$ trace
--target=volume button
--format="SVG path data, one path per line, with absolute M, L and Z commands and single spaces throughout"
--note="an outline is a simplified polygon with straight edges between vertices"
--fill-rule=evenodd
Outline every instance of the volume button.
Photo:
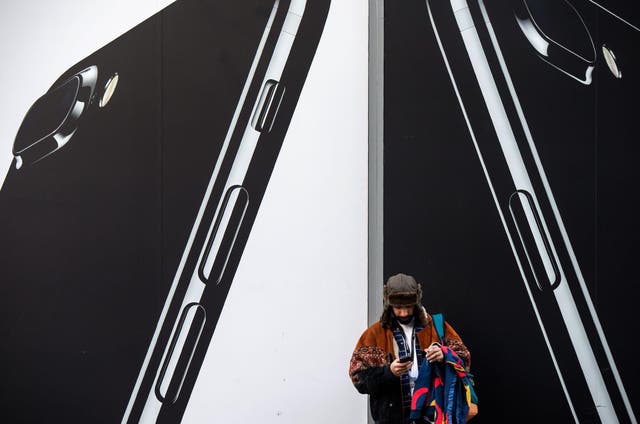
M 524 249 L 527 261 L 531 269 L 539 290 L 544 291 L 549 288 L 554 289 L 560 284 L 561 276 L 558 265 L 552 252 L 551 243 L 547 236 L 543 226 L 540 214 L 531 194 L 525 190 L 518 190 L 509 197 L 509 209 L 518 234 L 519 239 Z
M 205 308 L 200 304 L 196 303 L 192 303 L 185 306 L 182 312 L 169 346 L 168 346 L 155 388 L 156 397 L 163 403 L 175 403 L 180 394 L 183 383 L 205 323 L 206 319 L 206 313 Z
M 281 103 L 285 89 L 277 80 L 269 79 L 264 83 L 258 102 L 254 111 L 251 123 L 254 129 L 259 132 L 268 132 L 271 130 Z
M 244 218 L 249 202 L 249 194 L 245 188 L 241 186 L 236 185 L 230 187 L 225 194 L 222 204 L 214 221 L 213 227 L 200 262 L 198 269 L 198 276 L 203 283 L 207 284 L 213 281 L 218 285 L 221 281 L 223 276 L 238 233 Z

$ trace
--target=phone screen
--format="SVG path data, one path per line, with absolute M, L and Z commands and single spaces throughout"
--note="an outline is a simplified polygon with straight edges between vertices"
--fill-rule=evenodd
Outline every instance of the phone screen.
M 1 372 L 3 379 L 0 407 L 2 421 L 49 422 L 120 422 L 173 280 L 249 70 L 274 2 L 254 0 L 246 2 L 176 2 L 69 69 L 53 87 L 90 65 L 96 65 L 103 79 L 117 72 L 120 81 L 108 105 L 84 117 L 70 142 L 40 162 L 9 171 L 0 194 L 0 239 L 4 245 L 2 258 L 3 280 L 0 298 Z M 17 144 L 18 149 L 51 130 L 64 112 L 73 82 L 38 100 L 24 122 Z

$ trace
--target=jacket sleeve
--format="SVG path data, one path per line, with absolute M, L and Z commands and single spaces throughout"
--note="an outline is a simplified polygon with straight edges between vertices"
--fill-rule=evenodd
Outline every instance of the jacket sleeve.
M 471 363 L 471 357 L 470 352 L 458 334 L 449 323 L 445 322 L 445 336 L 443 341 L 445 345 L 453 350 L 464 362 L 465 368 L 469 371 Z
M 390 355 L 382 348 L 373 331 L 367 330 L 360 338 L 352 354 L 349 366 L 349 375 L 355 387 L 360 393 L 376 395 L 384 392 L 388 392 L 389 388 L 397 387 L 399 380 L 390 370 Z
M 352 357 L 350 372 L 351 379 L 355 387 L 360 393 L 374 395 L 381 394 L 398 387 L 399 379 L 391 372 L 389 364 L 379 365 L 374 365 L 370 364 L 363 367 L 357 364 L 361 359 L 362 355 L 367 353 L 355 351 Z M 357 367 L 362 369 L 356 371 Z

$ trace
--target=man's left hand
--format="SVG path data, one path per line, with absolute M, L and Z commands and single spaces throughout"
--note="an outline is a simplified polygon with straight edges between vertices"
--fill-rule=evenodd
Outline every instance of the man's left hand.
M 434 343 L 428 347 L 426 351 L 426 356 L 427 360 L 431 363 L 436 362 L 442 362 L 444 358 L 444 355 L 441 348 L 440 344 L 436 343 Z

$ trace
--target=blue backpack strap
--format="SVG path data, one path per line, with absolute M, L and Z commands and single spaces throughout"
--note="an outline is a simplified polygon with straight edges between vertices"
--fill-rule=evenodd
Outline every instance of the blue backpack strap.
M 442 313 L 432 315 L 434 326 L 442 344 L 444 344 L 444 318 Z M 467 386 L 468 386 L 470 393 L 471 403 L 478 404 L 478 400 L 477 395 L 474 388 L 474 384 L 472 379 L 473 375 L 468 372 L 464 379 Z
M 440 313 L 432 315 L 433 323 L 434 321 L 434 326 L 440 339 L 440 342 L 443 343 L 444 337 L 444 318 L 442 313 Z
M 434 326 L 442 344 L 444 344 L 444 318 L 442 313 L 432 315 Z M 468 373 L 464 379 L 467 386 L 469 387 L 470 393 L 471 402 L 477 405 L 478 401 L 477 395 L 474 388 L 474 384 L 472 379 L 473 375 Z

